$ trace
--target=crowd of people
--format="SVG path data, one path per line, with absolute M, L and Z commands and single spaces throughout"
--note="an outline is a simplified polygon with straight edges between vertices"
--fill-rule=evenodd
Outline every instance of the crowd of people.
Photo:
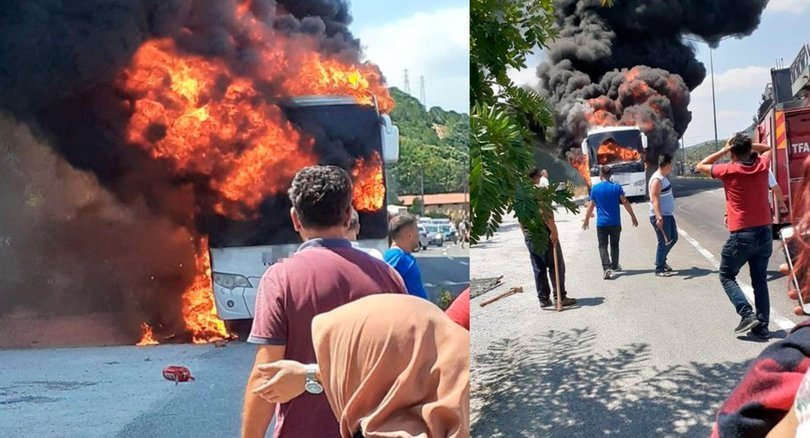
M 766 145 L 754 143 L 750 137 L 740 133 L 732 136 L 721 150 L 703 159 L 696 167 L 697 171 L 722 182 L 725 196 L 725 222 L 729 235 L 722 249 L 719 273 L 720 284 L 740 318 L 740 322 L 734 329 L 735 333 L 749 332 L 758 338 L 768 338 L 770 307 L 767 279 L 767 266 L 773 252 L 772 209 L 769 199 L 769 190 L 773 192 L 776 207 L 783 213 L 788 209 L 783 194 L 775 183 L 770 167 L 770 148 Z M 720 409 L 712 431 L 712 437 L 789 437 L 810 435 L 810 318 L 796 325 L 784 339 L 770 345 L 753 362 L 743 378 Z M 611 272 L 620 271 L 618 242 L 621 231 L 620 207 L 624 206 L 636 227 L 637 220 L 620 186 L 612 182 L 610 168 L 600 168 L 601 181 L 592 188 L 583 226 L 586 230 L 596 209 L 598 244 L 604 279 L 611 279 Z M 678 231 L 674 216 L 675 200 L 668 176 L 672 170 L 672 156 L 663 155 L 659 158 L 657 170 L 649 180 L 650 200 L 649 217 L 658 242 L 654 258 L 655 276 L 667 277 L 672 270 L 667 261 L 667 255 L 677 241 Z M 785 263 L 779 268 L 788 278 L 787 296 L 795 301 L 801 296 L 810 303 L 810 285 L 807 280 L 810 269 L 810 157 L 803 164 L 803 173 L 799 189 L 792 194 L 792 222 L 795 230 L 792 245 L 796 253 L 792 271 Z M 748 264 L 754 293 L 754 306 L 748 303 L 737 281 L 740 269 Z M 538 294 L 542 305 L 546 305 L 547 289 L 536 276 Z M 534 254 L 527 238 L 533 269 L 538 258 L 548 259 L 547 255 Z M 553 246 L 560 245 L 553 231 L 549 230 Z M 798 315 L 806 315 L 798 305 L 793 311 Z M 538 183 L 536 170 L 530 176 Z M 801 276 L 801 281 L 793 282 L 796 275 Z M 718 163 L 727 156 L 728 162 Z
M 254 366 L 248 379 L 243 410 L 242 437 L 263 437 L 275 416 L 275 438 L 299 437 L 469 437 L 469 293 L 462 294 L 445 313 L 427 299 L 417 263 L 411 254 L 418 244 L 417 222 L 411 215 L 399 215 L 390 222 L 391 248 L 381 256 L 354 244 L 360 229 L 358 217 L 352 206 L 352 182 L 347 172 L 335 166 L 313 166 L 298 171 L 288 192 L 293 205 L 289 217 L 304 242 L 292 256 L 271 266 L 262 278 L 257 291 L 254 321 L 248 342 L 258 345 Z

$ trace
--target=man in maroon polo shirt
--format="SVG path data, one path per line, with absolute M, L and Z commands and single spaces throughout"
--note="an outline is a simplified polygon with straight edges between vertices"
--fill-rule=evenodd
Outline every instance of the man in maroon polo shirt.
M 769 300 L 767 280 L 767 268 L 772 249 L 771 213 L 768 198 L 768 174 L 770 149 L 764 145 L 753 145 L 750 137 L 739 132 L 730 138 L 723 149 L 703 159 L 697 167 L 699 171 L 723 182 L 726 199 L 727 222 L 730 235 L 722 250 L 719 273 L 722 286 L 741 318 L 741 322 L 735 329 L 736 334 L 751 331 L 757 337 L 768 338 L 769 310 Z M 735 277 L 746 262 L 749 266 L 755 301 L 755 311 L 747 301 Z M 728 152 L 732 162 L 724 164 L 714 164 Z M 761 157 L 757 152 L 764 152 Z
M 343 169 L 332 166 L 306 167 L 296 174 L 289 192 L 292 203 L 291 218 L 295 229 L 305 242 L 292 257 L 272 265 L 262 278 L 257 293 L 254 322 L 248 342 L 259 344 L 254 367 L 249 378 L 245 394 L 242 437 L 263 437 L 275 412 L 276 416 L 274 438 L 340 437 L 338 423 L 324 394 L 307 392 L 285 403 L 274 405 L 251 391 L 264 382 L 257 365 L 287 359 L 313 365 L 316 361 L 311 335 L 311 322 L 316 315 L 330 311 L 351 301 L 376 293 L 407 293 L 403 282 L 397 273 L 384 262 L 354 248 L 346 237 L 352 213 L 352 185 L 350 177 Z

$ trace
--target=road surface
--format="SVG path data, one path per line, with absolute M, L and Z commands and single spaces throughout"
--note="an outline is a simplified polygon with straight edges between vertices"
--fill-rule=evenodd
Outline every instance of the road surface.
M 221 349 L 210 345 L 163 345 L 151 347 L 119 346 L 72 348 L 0 349 L 0 436 L 21 437 L 109 438 L 238 436 L 244 386 L 254 358 L 255 346 L 240 342 L 234 342 Z M 90 315 L 55 318 L 24 330 L 0 330 L 3 336 L 16 334 L 27 337 L 16 345 L 46 346 L 52 343 L 37 338 L 56 336 L 59 326 L 72 328 L 76 335 L 64 337 L 78 344 L 127 342 L 123 334 L 110 332 L 112 315 Z M 433 247 L 417 256 L 427 288 L 435 298 L 442 288 L 457 294 L 469 283 L 468 250 L 453 245 L 439 248 Z M 196 381 L 176 385 L 163 379 L 161 370 L 170 364 L 189 367 Z M 7 321 L 9 326 L 30 323 L 32 319 L 19 315 Z
M 715 181 L 685 180 L 675 182 L 678 222 L 684 233 L 671 253 L 669 263 L 679 272 L 671 278 L 654 277 L 655 234 L 647 218 L 649 205 L 642 203 L 632 205 L 641 225 L 634 229 L 624 211 L 620 261 L 626 271 L 610 281 L 602 280 L 595 229 L 580 230 L 584 210 L 577 215 L 558 213 L 557 217 L 568 274 L 566 289 L 581 302 L 577 308 L 561 312 L 541 310 L 536 296 L 528 255 L 515 219 L 508 219 L 500 232 L 471 251 L 472 278 L 503 277 L 504 285 L 472 300 L 471 381 L 473 437 L 678 436 L 707 437 L 719 406 L 742 376 L 750 361 L 770 343 L 777 341 L 798 318 L 789 313 L 794 305 L 785 298 L 786 282 L 774 271 L 783 258 L 776 243 L 769 284 L 773 305 L 771 324 L 773 339 L 765 342 L 732 333 L 739 319 L 719 283 L 716 264 L 726 235 L 722 222 L 724 196 Z M 514 286 L 522 286 L 525 291 L 480 308 L 481 301 Z M 739 279 L 751 284 L 745 269 Z
M 429 246 L 428 250 L 419 252 L 415 254 L 421 272 L 424 285 L 432 301 L 437 302 L 439 294 L 442 289 L 447 290 L 455 297 L 469 286 L 469 247 L 463 249 L 459 246 L 446 242 L 443 247 Z

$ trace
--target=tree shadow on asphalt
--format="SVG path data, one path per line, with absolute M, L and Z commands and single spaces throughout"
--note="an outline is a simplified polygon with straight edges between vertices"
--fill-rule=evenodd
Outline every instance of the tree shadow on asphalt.
M 720 405 L 745 372 L 748 364 L 728 362 L 715 364 L 692 363 L 661 368 L 650 366 L 650 348 L 648 344 L 633 343 L 606 353 L 594 352 L 596 334 L 588 328 L 565 331 L 550 331 L 541 335 L 503 339 L 492 344 L 486 353 L 476 357 L 477 363 L 473 371 L 472 403 L 473 413 L 472 436 L 491 437 L 588 437 L 608 435 L 617 436 L 707 436 Z

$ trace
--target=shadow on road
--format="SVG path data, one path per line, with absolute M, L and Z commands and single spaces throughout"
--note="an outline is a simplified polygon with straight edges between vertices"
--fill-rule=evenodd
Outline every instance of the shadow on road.
M 704 277 L 709 275 L 718 274 L 720 273 L 716 270 L 713 270 L 695 267 L 691 267 L 693 268 L 680 270 L 676 271 L 673 275 L 675 277 L 684 277 L 684 279 L 688 280 L 700 277 Z
M 477 366 L 473 371 L 472 436 L 500 437 L 537 436 L 562 437 L 625 436 L 707 436 L 719 406 L 744 373 L 748 363 L 693 363 L 662 368 L 649 366 L 650 346 L 642 343 L 630 344 L 606 353 L 594 352 L 596 334 L 588 328 L 565 331 L 550 331 L 541 335 L 503 339 L 492 344 L 486 353 L 477 357 Z
M 737 339 L 740 340 L 758 343 L 765 343 L 770 342 L 766 339 L 763 339 L 755 336 L 750 332 L 741 336 L 737 336 Z M 768 334 L 770 339 L 785 339 L 788 333 L 784 330 L 778 330 L 776 331 L 772 331 Z
M 600 305 L 604 303 L 605 299 L 604 297 L 587 297 L 583 298 L 577 298 L 576 307 L 592 307 Z
M 627 276 L 632 276 L 648 274 L 652 274 L 656 271 L 653 269 L 648 269 L 644 270 L 626 270 L 615 272 L 614 271 L 612 279 L 616 279 Z

